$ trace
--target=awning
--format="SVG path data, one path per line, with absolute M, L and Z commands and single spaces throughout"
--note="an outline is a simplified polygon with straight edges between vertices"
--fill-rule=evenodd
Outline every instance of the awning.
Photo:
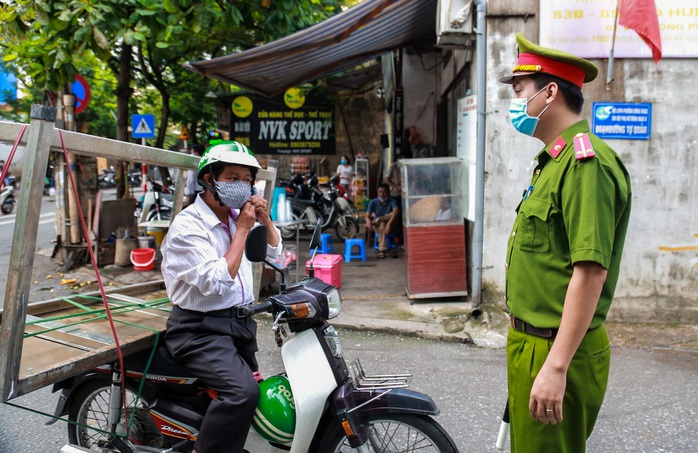
M 395 49 L 409 45 L 426 37 L 435 39 L 435 29 L 437 0 L 366 0 L 351 8 L 307 29 L 273 42 L 241 52 L 208 60 L 189 63 L 186 67 L 195 72 L 267 96 L 273 96 L 299 84 L 327 77 L 350 68 Z

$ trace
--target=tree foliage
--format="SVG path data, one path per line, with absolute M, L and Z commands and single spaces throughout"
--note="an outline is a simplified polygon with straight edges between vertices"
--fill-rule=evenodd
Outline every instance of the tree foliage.
M 341 0 L 272 0 L 244 1 L 202 0 L 14 0 L 0 4 L 0 43 L 3 60 L 37 93 L 43 90 L 55 92 L 70 86 L 77 72 L 89 71 L 102 74 L 97 80 L 106 80 L 104 69 L 108 67 L 115 83 L 114 92 L 119 128 L 126 129 L 129 113 L 156 113 L 161 123 L 156 146 L 164 146 L 170 118 L 176 122 L 202 132 L 215 121 L 215 111 L 206 93 L 226 91 L 230 88 L 188 72 L 182 66 L 183 62 L 209 58 L 244 50 L 285 36 L 314 24 L 338 12 L 345 2 Z M 99 104 L 91 103 L 89 110 L 108 109 L 110 104 L 106 99 Z M 106 116 L 100 114 L 90 120 L 103 122 Z M 158 94 L 155 104 L 151 94 L 153 90 Z M 119 138 L 126 139 L 123 129 Z

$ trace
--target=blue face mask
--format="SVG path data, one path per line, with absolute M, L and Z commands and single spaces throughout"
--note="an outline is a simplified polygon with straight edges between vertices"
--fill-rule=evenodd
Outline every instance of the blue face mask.
M 347 164 L 347 160 L 343 159 L 341 161 L 340 159 L 340 164 L 345 165 Z
M 216 190 L 222 204 L 232 209 L 240 209 L 249 199 L 252 193 L 252 189 L 250 183 L 245 181 L 240 181 L 226 182 L 216 181 L 215 184 Z
M 534 98 L 546 88 L 546 86 L 536 93 L 530 99 L 522 98 L 512 98 L 509 111 L 510 120 L 515 129 L 521 133 L 529 136 L 533 135 L 537 126 L 540 117 L 550 105 L 548 104 L 537 117 L 531 117 L 527 111 L 527 103 Z

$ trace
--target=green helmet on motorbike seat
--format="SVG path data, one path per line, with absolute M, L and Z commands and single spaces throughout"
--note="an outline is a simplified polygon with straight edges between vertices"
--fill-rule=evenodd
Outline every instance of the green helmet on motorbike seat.
M 293 440 L 296 421 L 295 405 L 290 384 L 287 378 L 283 376 L 273 376 L 266 379 L 259 384 L 260 394 L 257 407 L 253 419 L 253 425 L 258 434 L 269 441 L 280 443 L 289 443 Z
M 208 187 L 208 184 L 202 183 L 204 174 L 210 171 L 210 167 L 216 163 L 231 164 L 250 168 L 252 178 L 254 182 L 257 172 L 261 167 L 251 150 L 241 143 L 234 141 L 215 140 L 211 142 L 211 146 L 206 149 L 201 157 L 198 168 L 197 179 L 202 186 Z

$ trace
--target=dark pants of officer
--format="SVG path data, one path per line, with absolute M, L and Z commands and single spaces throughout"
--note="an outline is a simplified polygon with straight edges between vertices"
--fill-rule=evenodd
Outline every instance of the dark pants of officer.
M 235 309 L 222 310 L 206 313 L 185 310 L 174 306 L 166 325 L 165 343 L 170 353 L 192 373 L 201 379 L 205 384 L 218 393 L 218 397 L 211 402 L 206 413 L 194 448 L 199 453 L 242 452 L 257 404 L 259 393 L 259 388 L 252 373 L 258 369 L 255 354 L 257 350 L 256 333 L 256 322 L 251 318 L 237 318 Z

